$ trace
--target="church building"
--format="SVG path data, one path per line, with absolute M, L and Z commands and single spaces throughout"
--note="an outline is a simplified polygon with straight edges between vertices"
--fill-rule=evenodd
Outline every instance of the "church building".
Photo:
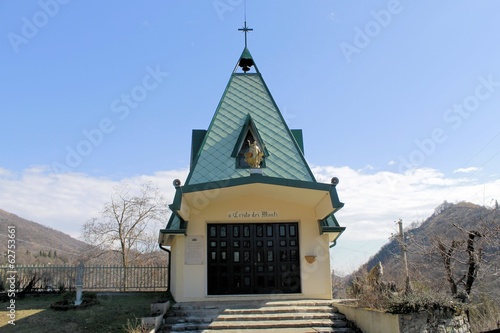
M 183 185 L 180 180 L 174 180 L 175 196 L 170 207 L 172 214 L 165 229 L 161 229 L 159 235 L 160 247 L 169 249 L 170 290 L 177 302 L 247 299 L 267 299 L 271 297 L 332 299 L 330 251 L 345 228 L 340 227 L 334 215 L 344 204 L 339 200 L 336 189 L 339 180 L 333 176 L 330 184 L 317 182 L 305 159 L 302 130 L 289 129 L 263 78 L 244 40 L 245 47 L 235 67 L 207 130 L 193 130 L 192 137 L 190 171 Z M 245 22 L 245 40 L 248 29 Z

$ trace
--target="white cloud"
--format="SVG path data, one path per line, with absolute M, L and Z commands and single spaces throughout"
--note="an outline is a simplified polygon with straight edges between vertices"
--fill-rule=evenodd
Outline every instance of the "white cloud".
M 358 169 L 359 172 L 366 171 L 370 171 L 375 169 L 372 165 L 368 164 L 366 165 L 365 166 L 365 167 L 361 169 Z
M 406 226 L 412 222 L 424 220 L 432 214 L 435 208 L 445 200 L 449 202 L 469 201 L 481 205 L 489 205 L 500 195 L 500 180 L 495 180 L 484 183 L 478 183 L 474 180 L 466 178 L 450 178 L 433 169 L 424 168 L 409 170 L 403 174 L 384 171 L 369 173 L 360 172 L 348 167 L 318 166 L 311 168 L 318 181 L 328 183 L 333 176 L 338 177 L 340 181 L 336 188 L 340 199 L 346 205 L 336 215 L 340 225 L 347 229 L 339 239 L 338 243 L 332 250 L 332 266 L 341 273 L 349 273 L 370 258 L 386 242 L 392 234 L 397 232 L 395 221 L 401 218 Z
M 13 174 L 8 170 L 0 167 L 0 176 L 5 177 L 11 176 Z
M 481 168 L 477 167 L 470 167 L 466 168 L 460 168 L 453 171 L 453 173 L 469 173 L 478 171 Z
M 449 202 L 468 201 L 487 206 L 500 192 L 500 180 L 479 184 L 473 180 L 465 178 L 450 178 L 433 169 L 424 168 L 409 170 L 403 174 L 384 171 L 369 174 L 357 171 L 347 167 L 330 167 L 318 166 L 311 169 L 320 182 L 327 182 L 334 176 L 338 177 L 340 181 L 337 190 L 340 200 L 346 204 L 337 214 L 340 223 L 347 226 L 352 231 L 346 233 L 343 237 L 355 239 L 369 239 L 389 237 L 393 221 L 401 218 L 408 223 L 426 218 L 432 214 L 435 208 L 445 200 Z
M 24 170 L 21 174 L 16 175 L 12 173 L 0 173 L 0 208 L 26 219 L 34 221 L 69 234 L 74 237 L 78 237 L 82 226 L 88 219 L 99 216 L 101 210 L 104 204 L 109 201 L 115 187 L 121 184 L 128 184 L 132 186 L 136 186 L 151 180 L 160 187 L 167 198 L 172 198 L 174 191 L 172 180 L 176 178 L 185 179 L 188 170 L 177 170 L 156 172 L 152 175 L 143 175 L 116 180 L 112 180 L 105 178 L 98 178 L 79 173 L 68 173 L 60 174 L 52 173 L 49 168 L 39 167 Z

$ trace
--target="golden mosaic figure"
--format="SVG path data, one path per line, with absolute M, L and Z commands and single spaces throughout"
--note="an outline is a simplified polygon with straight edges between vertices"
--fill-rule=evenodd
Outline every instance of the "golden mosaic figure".
M 247 141 L 249 145 L 249 148 L 248 152 L 244 154 L 245 156 L 245 161 L 250 167 L 255 168 L 260 168 L 260 165 L 263 159 L 264 153 L 263 153 L 261 148 L 258 146 L 256 140 L 252 144 L 248 139 Z

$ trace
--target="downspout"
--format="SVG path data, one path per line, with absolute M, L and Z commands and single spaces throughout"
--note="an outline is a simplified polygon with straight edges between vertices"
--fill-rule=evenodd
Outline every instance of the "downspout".
M 168 292 L 170 291 L 171 279 L 171 250 L 167 249 L 168 248 L 163 247 L 161 243 L 159 243 L 159 245 L 160 249 L 168 253 L 168 268 L 167 272 L 168 282 L 168 286 L 166 292 Z
M 336 238 L 329 246 L 329 248 L 334 248 L 332 247 L 336 246 L 337 240 Z

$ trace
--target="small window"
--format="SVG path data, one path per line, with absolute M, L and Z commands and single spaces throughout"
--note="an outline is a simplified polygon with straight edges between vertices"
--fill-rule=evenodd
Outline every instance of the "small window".
M 263 225 L 257 225 L 256 229 L 256 233 L 258 237 L 262 237 L 263 235 Z
M 279 228 L 279 236 L 281 237 L 285 237 L 286 235 L 286 226 L 284 225 L 280 225 Z

